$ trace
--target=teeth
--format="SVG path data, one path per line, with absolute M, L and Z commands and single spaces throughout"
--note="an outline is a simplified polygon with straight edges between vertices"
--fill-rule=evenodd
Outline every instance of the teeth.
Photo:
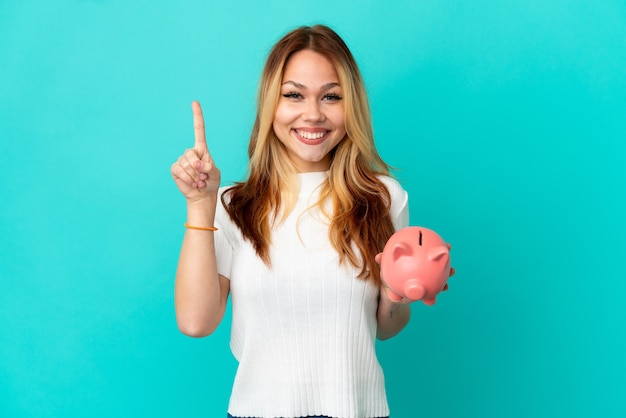
M 304 138 L 309 140 L 313 140 L 318 139 L 324 136 L 327 132 L 327 131 L 318 132 L 312 133 L 314 132 L 309 132 L 301 131 L 297 130 L 299 131 L 296 131 L 298 135 Z

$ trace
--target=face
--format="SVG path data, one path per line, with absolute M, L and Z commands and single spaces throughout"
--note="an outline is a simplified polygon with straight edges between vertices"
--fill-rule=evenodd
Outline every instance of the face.
M 286 148 L 288 154 L 298 171 L 303 172 L 323 171 L 328 170 L 330 162 L 330 153 L 346 134 L 344 106 L 342 100 L 342 91 L 337 74 L 331 62 L 322 55 L 310 50 L 303 50 L 293 54 L 286 63 L 281 88 L 281 94 L 274 118 L 273 129 L 278 138 Z

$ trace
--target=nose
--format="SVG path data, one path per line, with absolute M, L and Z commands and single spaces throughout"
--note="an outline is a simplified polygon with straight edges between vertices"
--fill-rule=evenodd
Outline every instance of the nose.
M 303 120 L 310 122 L 320 122 L 325 120 L 325 116 L 322 110 L 318 101 L 311 101 L 306 104 L 306 107 L 302 116 Z

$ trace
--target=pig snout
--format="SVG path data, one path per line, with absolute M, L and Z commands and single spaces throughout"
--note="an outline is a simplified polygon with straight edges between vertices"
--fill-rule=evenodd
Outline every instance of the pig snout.
M 410 279 L 405 282 L 404 288 L 404 293 L 406 297 L 414 301 L 420 300 L 425 296 L 426 290 L 423 285 L 420 284 L 419 280 L 415 279 Z

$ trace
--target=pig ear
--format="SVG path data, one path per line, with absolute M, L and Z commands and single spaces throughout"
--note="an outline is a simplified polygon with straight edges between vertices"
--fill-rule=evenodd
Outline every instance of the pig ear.
M 393 246 L 392 258 L 394 261 L 404 256 L 411 256 L 413 252 L 410 245 L 404 242 L 400 242 Z
M 447 247 L 445 246 L 438 246 L 431 249 L 430 249 L 428 253 L 428 257 L 430 261 L 440 260 L 445 257 L 448 257 L 449 251 Z

